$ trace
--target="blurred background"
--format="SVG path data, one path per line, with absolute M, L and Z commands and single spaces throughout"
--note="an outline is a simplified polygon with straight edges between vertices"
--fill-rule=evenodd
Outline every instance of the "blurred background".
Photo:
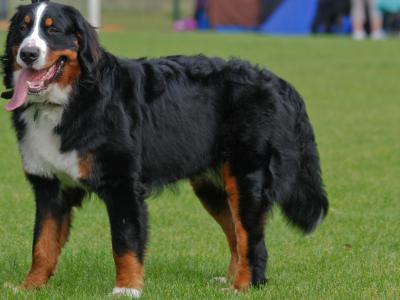
M 365 39 L 368 33 L 375 33 L 374 38 L 379 39 L 383 37 L 383 33 L 397 35 L 400 31 L 400 0 L 134 0 L 112 0 L 108 1 L 94 0 L 81 1 L 77 0 L 65 0 L 60 2 L 72 5 L 80 10 L 95 25 L 106 31 L 165 30 L 185 31 L 202 30 L 214 30 L 218 32 L 256 32 L 264 34 L 281 35 L 303 35 L 312 33 L 347 34 L 353 33 L 355 39 Z M 0 0 L 0 17 L 5 21 L 18 5 L 29 3 L 31 1 L 15 0 Z
M 85 17 L 90 18 L 92 13 L 95 17 L 91 17 L 91 22 L 95 25 L 101 25 L 101 30 L 106 32 L 123 31 L 169 31 L 172 27 L 172 17 L 173 1 L 167 0 L 120 0 L 104 1 L 96 0 L 94 1 L 66 0 L 54 1 L 55 2 L 71 5 L 78 9 Z M 11 16 L 15 9 L 18 5 L 31 3 L 30 1 L 12 0 L 0 0 L 0 15 L 5 19 L 4 11 L 8 11 L 8 16 Z M 193 8 L 193 2 L 189 0 L 184 0 L 179 2 L 179 9 L 182 16 L 189 16 Z M 97 12 L 101 11 L 99 21 L 95 21 Z M 88 8 L 94 7 L 93 12 Z

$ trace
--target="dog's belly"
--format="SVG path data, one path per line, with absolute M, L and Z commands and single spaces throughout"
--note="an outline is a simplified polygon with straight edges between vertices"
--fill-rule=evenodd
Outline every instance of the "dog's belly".
M 64 183 L 70 185 L 78 181 L 79 177 L 78 155 L 76 151 L 65 153 L 60 153 L 60 137 L 54 133 L 54 128 L 60 123 L 63 110 L 62 106 L 49 106 L 38 110 L 34 105 L 25 111 L 20 117 L 26 125 L 25 132 L 19 146 L 25 172 L 31 175 L 35 175 L 50 178 L 58 177 Z

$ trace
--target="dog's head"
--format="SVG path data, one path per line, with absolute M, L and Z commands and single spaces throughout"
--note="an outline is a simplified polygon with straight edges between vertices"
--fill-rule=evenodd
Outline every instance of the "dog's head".
M 20 6 L 17 10 L 16 14 L 12 17 L 6 44 L 6 51 L 3 59 L 5 75 L 5 84 L 7 88 L 14 88 L 12 100 L 5 108 L 10 111 L 19 108 L 31 98 L 35 101 L 52 101 L 48 95 L 52 93 L 61 93 L 66 90 L 70 90 L 75 82 L 84 75 L 89 76 L 101 57 L 101 51 L 95 30 L 82 16 L 79 11 L 71 7 L 47 1 L 32 1 L 31 5 Z M 28 97 L 29 94 L 39 95 L 37 97 Z

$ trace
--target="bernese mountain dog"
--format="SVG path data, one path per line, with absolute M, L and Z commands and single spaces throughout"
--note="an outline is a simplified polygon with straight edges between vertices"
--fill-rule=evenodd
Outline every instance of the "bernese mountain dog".
M 5 86 L 9 90 L 2 95 L 11 99 L 5 107 L 12 114 L 25 174 L 33 189 L 36 205 L 31 269 L 22 284 L 21 289 L 34 289 L 44 286 L 55 271 L 58 258 L 69 236 L 73 206 L 79 206 L 86 193 L 96 193 L 105 203 L 109 217 L 117 281 L 112 294 L 139 297 L 143 286 L 148 220 L 145 200 L 154 190 L 182 179 L 188 179 L 204 207 L 221 227 L 226 236 L 231 255 L 227 276 L 234 290 L 239 291 L 266 283 L 267 252 L 264 241 L 264 226 L 267 215 L 276 202 L 289 221 L 307 233 L 312 232 L 327 214 L 328 202 L 320 174 L 319 158 L 313 132 L 302 99 L 292 86 L 269 71 L 237 59 L 226 60 L 201 56 L 174 56 L 157 59 L 127 59 L 116 57 L 101 47 L 95 30 L 75 8 L 47 1 L 33 1 L 32 4 L 20 6 L 11 20 L 3 61 Z

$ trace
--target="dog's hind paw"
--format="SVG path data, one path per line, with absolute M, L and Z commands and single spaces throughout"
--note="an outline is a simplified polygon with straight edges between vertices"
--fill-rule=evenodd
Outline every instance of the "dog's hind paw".
M 113 290 L 112 295 L 115 297 L 119 297 L 126 296 L 132 298 L 139 298 L 141 295 L 141 291 L 137 289 L 131 288 L 127 288 L 115 287 Z
M 233 287 L 229 287 L 227 288 L 222 288 L 222 292 L 227 293 L 235 294 L 239 294 L 241 292 Z

